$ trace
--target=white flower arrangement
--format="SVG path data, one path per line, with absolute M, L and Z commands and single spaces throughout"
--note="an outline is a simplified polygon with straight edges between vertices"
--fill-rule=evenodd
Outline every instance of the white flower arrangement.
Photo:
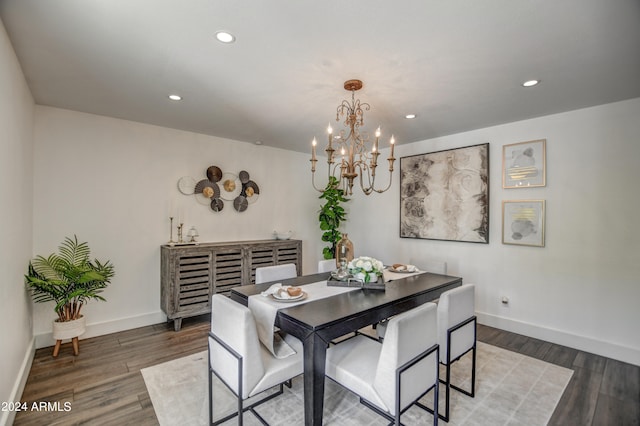
M 377 280 L 377 277 L 381 276 L 383 273 L 384 266 L 382 262 L 374 258 L 365 256 L 361 256 L 350 261 L 347 266 L 350 274 L 356 279 L 367 283 Z

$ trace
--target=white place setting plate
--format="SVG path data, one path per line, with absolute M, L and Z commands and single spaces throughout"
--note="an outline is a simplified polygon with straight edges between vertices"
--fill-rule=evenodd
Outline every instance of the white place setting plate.
M 300 295 L 294 297 L 290 296 L 287 298 L 282 298 L 276 294 L 270 294 L 271 297 L 275 300 L 279 302 L 293 302 L 302 300 L 306 298 L 307 297 L 307 293 L 303 291 L 302 291 Z
M 419 272 L 418 268 L 413 265 L 401 265 L 397 266 L 397 268 L 393 266 L 389 266 L 388 270 L 391 272 L 398 273 L 412 273 Z

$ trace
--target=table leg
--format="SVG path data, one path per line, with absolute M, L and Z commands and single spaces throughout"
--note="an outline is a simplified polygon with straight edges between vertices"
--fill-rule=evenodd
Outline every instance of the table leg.
M 304 391 L 305 425 L 322 425 L 324 394 L 325 367 L 327 343 L 316 334 L 312 332 L 304 341 Z

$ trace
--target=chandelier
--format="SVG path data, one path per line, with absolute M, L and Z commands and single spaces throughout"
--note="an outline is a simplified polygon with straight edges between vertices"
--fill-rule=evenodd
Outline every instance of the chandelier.
M 344 123 L 347 130 L 340 130 L 339 134 L 334 137 L 331 125 L 327 127 L 328 137 L 328 144 L 326 148 L 328 177 L 334 176 L 339 182 L 338 188 L 344 190 L 347 195 L 353 195 L 354 180 L 359 177 L 359 184 L 364 194 L 368 195 L 373 192 L 382 193 L 389 189 L 391 185 L 394 160 L 394 137 L 390 137 L 390 155 L 387 159 L 389 163 L 389 182 L 385 188 L 380 189 L 375 186 L 377 164 L 379 153 L 378 143 L 381 133 L 379 126 L 375 132 L 375 138 L 370 149 L 366 146 L 370 138 L 368 133 L 359 129 L 364 123 L 364 111 L 370 110 L 370 105 L 355 99 L 355 91 L 362 89 L 363 83 L 359 80 L 349 80 L 344 83 L 344 88 L 351 92 L 351 102 L 344 100 L 336 109 L 336 121 L 339 121 L 341 116 L 345 116 Z M 317 142 L 315 137 L 312 142 L 312 151 L 311 166 L 313 187 L 320 192 L 324 192 L 324 188 L 318 188 L 315 183 L 316 157 L 316 148 Z M 338 157 L 333 153 L 339 152 Z

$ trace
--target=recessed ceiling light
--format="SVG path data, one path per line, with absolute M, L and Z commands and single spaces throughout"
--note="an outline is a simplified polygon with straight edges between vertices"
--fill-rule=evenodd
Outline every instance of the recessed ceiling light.
M 234 37 L 231 33 L 224 31 L 217 31 L 215 35 L 218 41 L 222 42 L 223 43 L 233 43 L 235 40 L 235 35 Z
M 525 81 L 522 85 L 525 87 L 531 87 L 537 85 L 541 81 L 533 79 L 535 80 L 531 80 Z
M 404 116 L 406 117 L 404 118 L 408 119 L 412 119 L 416 118 L 416 114 L 408 114 Z
M 263 142 L 260 140 L 258 140 L 254 142 L 256 143 L 254 144 L 259 145 L 263 145 Z
M 182 97 L 178 95 L 174 94 L 172 94 L 168 96 L 170 100 L 177 101 L 182 100 Z

